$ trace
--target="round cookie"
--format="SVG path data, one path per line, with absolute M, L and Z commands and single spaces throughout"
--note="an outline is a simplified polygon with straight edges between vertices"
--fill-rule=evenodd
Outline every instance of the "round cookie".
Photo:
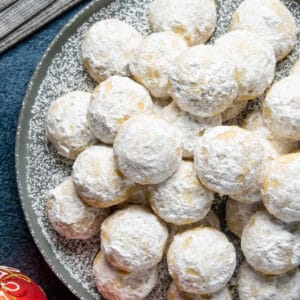
M 245 30 L 237 30 L 226 34 L 217 39 L 215 44 L 224 54 L 227 58 L 236 68 L 236 78 L 238 85 L 238 100 L 249 100 L 254 99 L 261 95 L 272 83 L 275 73 L 276 60 L 272 47 L 266 42 L 261 39 L 255 34 Z
M 226 287 L 223 288 L 215 293 L 211 295 L 206 295 L 200 296 L 202 295 L 191 294 L 180 291 L 177 287 L 174 282 L 172 282 L 169 287 L 167 294 L 167 300 L 208 300 L 206 299 L 213 300 L 231 300 L 232 298 L 231 294 L 228 288 Z
M 151 98 L 147 90 L 142 86 L 136 83 L 132 80 L 126 77 L 117 76 L 113 76 L 100 84 L 94 91 L 91 98 L 91 102 L 89 106 L 87 116 L 89 123 L 89 125 L 94 135 L 100 140 L 105 143 L 112 144 L 119 129 L 126 120 L 135 115 L 142 113 L 152 113 L 153 109 L 153 106 Z
M 238 116 L 246 107 L 248 103 L 247 101 L 238 101 L 236 98 L 231 105 L 226 110 L 221 113 L 222 121 L 225 122 L 234 118 Z
M 230 279 L 234 271 L 236 264 L 236 255 L 234 247 L 228 240 L 224 234 L 215 229 L 207 227 L 200 227 L 175 235 L 173 242 L 172 242 L 167 255 L 168 266 L 170 274 L 178 288 L 184 292 L 196 294 L 211 294 L 218 291 L 225 286 Z
M 256 34 L 265 41 L 269 43 L 273 47 L 277 61 L 279 61 L 286 57 L 292 49 L 296 41 L 296 23 L 294 17 L 286 7 L 282 1 L 278 0 L 244 0 L 237 9 L 233 15 L 231 23 L 230 30 L 248 30 Z
M 253 215 L 244 228 L 241 237 L 241 247 L 248 263 L 258 271 L 267 274 L 274 275 L 284 273 L 297 267 L 300 263 L 300 224 L 287 224 L 263 211 L 258 211 Z
M 197 44 L 205 43 L 212 35 L 215 29 L 217 19 L 216 6 L 214 0 L 154 0 L 150 6 L 149 17 L 154 32 L 167 31 L 172 31 L 181 35 L 185 38 L 186 42 L 191 46 Z
M 263 103 L 263 110 L 264 120 L 266 124 L 273 133 L 276 136 L 280 138 L 287 138 L 296 140 L 300 140 L 300 88 L 299 81 L 300 83 L 300 75 L 292 75 L 282 79 L 274 84 L 269 91 Z
M 124 271 L 131 272 L 146 270 L 153 267 L 158 264 L 162 257 L 168 238 L 168 229 L 162 222 L 162 221 L 147 209 L 140 206 L 132 205 L 124 209 L 117 211 L 107 218 L 106 218 L 101 227 L 101 244 L 102 250 L 107 260 L 116 267 Z
M 265 124 L 262 112 L 260 111 L 250 113 L 244 121 L 242 127 L 254 133 L 260 140 L 264 147 L 267 154 L 268 161 L 271 157 L 273 159 L 280 155 L 287 154 L 296 150 L 300 148 L 299 142 L 293 140 L 282 138 L 276 137 Z
M 116 19 L 107 19 L 94 23 L 84 35 L 81 46 L 83 63 L 88 73 L 92 77 L 98 82 L 102 81 L 113 75 L 130 76 L 129 63 L 132 57 L 132 53 L 142 41 L 142 37 L 139 32 L 126 23 Z
M 300 75 L 300 57 L 292 67 L 290 71 L 290 75 Z
M 182 154 L 180 137 L 178 137 L 176 130 L 167 122 L 154 115 L 139 115 L 131 118 L 122 125 L 118 133 L 114 142 L 114 155 L 119 168 L 122 173 L 133 181 L 140 184 L 157 184 L 164 181 L 174 173 L 178 168 L 180 164 Z
M 156 214 L 165 221 L 177 225 L 181 225 L 193 223 L 201 220 L 208 214 L 214 198 L 214 194 L 205 188 L 198 179 L 193 167 L 193 162 L 187 161 L 182 161 L 176 173 L 172 176 L 160 184 L 151 186 L 149 189 L 151 194 L 149 201 L 151 207 Z
M 157 268 L 155 267 L 139 272 L 132 272 L 130 273 L 119 270 L 108 263 L 103 255 L 100 251 L 94 259 L 93 268 L 93 274 L 96 285 L 99 292 L 105 299 L 112 300 L 118 299 L 119 300 L 140 299 L 144 299 L 152 290 L 156 284 L 158 280 Z
M 181 109 L 195 115 L 202 117 L 210 117 L 219 114 L 230 106 L 237 95 L 237 87 L 235 66 L 226 60 L 221 51 L 215 47 L 210 45 L 198 45 L 188 49 L 181 54 L 174 63 L 174 67 L 170 70 L 169 77 L 171 85 L 171 95 L 174 100 Z
M 256 271 L 248 264 L 245 261 L 239 269 L 237 277 L 237 286 L 240 299 L 243 300 L 255 299 L 256 300 L 277 299 L 281 299 L 298 300 L 300 295 L 300 272 L 299 268 L 284 274 L 278 275 L 265 275 L 261 273 Z
M 135 184 L 120 173 L 117 168 L 113 156 L 113 152 L 112 148 L 105 146 L 92 146 L 80 154 L 73 164 L 72 176 L 76 190 L 80 197 L 88 204 L 95 207 L 109 207 L 124 201 L 135 191 Z
M 52 190 L 49 193 L 46 207 L 49 220 L 55 230 L 61 235 L 68 239 L 89 239 L 99 232 L 102 221 L 109 215 L 109 209 L 99 209 L 88 206 L 77 196 L 72 179 L 68 178 Z
M 90 101 L 91 94 L 83 91 L 73 91 L 62 96 L 53 102 L 51 104 L 46 114 L 45 127 L 46 135 L 48 139 L 60 155 L 61 155 L 69 159 L 75 159 L 79 153 L 89 146 L 97 143 L 96 139 L 89 128 L 86 115 Z
M 203 134 L 206 129 L 217 126 L 222 124 L 221 114 L 219 114 L 212 117 L 203 118 L 195 116 L 183 111 L 178 107 L 174 101 L 167 106 L 163 108 L 159 116 L 170 123 L 176 128 L 177 132 L 181 137 L 182 143 L 183 157 L 188 159 L 192 159 L 194 155 L 194 150 L 198 142 L 198 138 Z
M 171 32 L 160 32 L 158 33 L 153 33 L 146 37 L 136 50 L 133 55 L 130 65 L 130 70 L 135 80 L 145 86 L 150 92 L 153 97 L 158 98 L 169 98 L 169 85 L 168 74 L 173 66 L 175 60 L 187 47 L 185 40 L 178 34 Z
M 263 182 L 263 202 L 265 206 L 270 213 L 284 222 L 299 222 L 300 220 L 300 152 L 296 153 L 281 156 L 275 159 L 268 164 L 264 173 Z
M 226 201 L 226 221 L 227 225 L 231 232 L 235 234 L 239 237 L 241 237 L 244 226 L 245 226 L 255 212 L 259 210 L 263 209 L 263 207 L 262 202 L 248 204 L 239 202 L 230 198 Z
M 196 172 L 203 184 L 209 189 L 219 193 L 227 195 L 236 194 L 241 194 L 251 186 L 255 186 L 257 182 L 261 177 L 261 171 L 263 160 L 263 148 L 256 136 L 248 131 L 236 126 L 218 126 L 211 129 L 208 129 L 200 139 L 194 154 L 194 164 Z

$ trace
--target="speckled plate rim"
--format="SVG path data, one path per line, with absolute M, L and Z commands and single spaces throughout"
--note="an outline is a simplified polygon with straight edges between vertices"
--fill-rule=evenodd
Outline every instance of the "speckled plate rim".
M 45 260 L 53 271 L 66 286 L 79 298 L 85 300 L 95 300 L 78 282 L 71 277 L 69 273 L 55 256 L 49 243 L 41 231 L 33 209 L 31 206 L 31 201 L 27 193 L 26 169 L 27 165 L 26 159 L 28 148 L 27 150 L 29 126 L 32 115 L 31 109 L 35 101 L 39 87 L 46 74 L 51 61 L 54 57 L 61 49 L 69 37 L 76 33 L 76 29 L 90 17 L 95 12 L 112 2 L 114 0 L 94 0 L 73 17 L 60 31 L 43 55 L 34 72 L 27 89 L 20 112 L 18 122 L 15 145 L 15 166 L 18 190 L 24 215 L 31 234 L 36 244 Z

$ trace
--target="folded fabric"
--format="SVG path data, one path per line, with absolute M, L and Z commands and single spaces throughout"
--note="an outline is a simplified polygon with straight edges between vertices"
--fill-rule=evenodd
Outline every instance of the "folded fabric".
M 45 24 L 66 11 L 83 0 L 40 0 L 38 1 L 34 0 L 0 0 L 0 54 L 24 38 L 38 29 Z

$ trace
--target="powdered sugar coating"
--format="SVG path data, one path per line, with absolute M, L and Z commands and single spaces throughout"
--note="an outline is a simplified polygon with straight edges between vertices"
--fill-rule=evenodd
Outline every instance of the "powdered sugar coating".
M 180 137 L 178 137 L 175 128 L 165 121 L 154 115 L 138 115 L 125 122 L 121 127 L 114 142 L 114 155 L 118 166 L 121 172 L 133 181 L 140 184 L 156 184 L 162 182 L 173 174 L 178 168 L 181 161 L 182 154 Z
M 236 77 L 238 84 L 238 100 L 249 100 L 254 99 L 262 94 L 271 84 L 274 78 L 276 61 L 273 49 L 270 45 L 255 34 L 245 30 L 237 30 L 228 33 L 216 40 L 216 45 L 224 54 L 227 58 L 236 68 Z
M 132 205 L 124 209 L 117 211 L 110 216 L 102 223 L 101 230 L 102 251 L 108 261 L 113 265 L 122 270 L 129 272 L 142 271 L 153 267 L 159 263 L 162 257 L 168 238 L 168 229 L 159 219 L 147 209 L 140 206 Z
M 151 98 L 147 90 L 142 86 L 136 83 L 132 80 L 126 77 L 116 76 L 112 76 L 100 84 L 94 91 L 92 95 L 87 117 L 89 122 L 90 127 L 96 137 L 105 143 L 112 144 L 119 129 L 126 120 L 135 115 L 142 113 L 152 113 L 153 109 L 153 106 Z
M 82 202 L 76 193 L 73 182 L 71 178 L 67 178 L 67 179 L 57 186 L 57 187 L 50 191 L 48 198 L 47 207 L 48 217 L 54 229 L 63 236 L 68 239 L 89 239 L 100 231 L 100 226 L 105 217 L 109 215 L 109 210 L 105 209 L 99 209 L 88 206 Z
M 244 228 L 241 237 L 241 247 L 248 263 L 255 269 L 260 272 L 267 274 L 282 274 L 297 267 L 300 263 L 300 224 L 287 224 L 273 217 L 266 212 L 262 211 L 258 211 L 253 215 Z
M 204 43 L 211 37 L 215 29 L 217 16 L 216 11 L 216 6 L 214 0 L 154 0 L 150 6 L 149 17 L 154 32 L 167 31 L 172 31 L 181 35 L 182 35 L 190 46 L 197 44 Z
M 197 222 L 189 224 L 181 225 L 168 224 L 169 230 L 169 237 L 167 249 L 167 251 L 176 234 L 180 233 L 199 227 L 211 227 L 221 231 L 220 220 L 217 214 L 211 209 L 208 213 L 204 218 Z
M 130 180 L 124 177 L 118 170 L 113 157 L 113 152 L 112 148 L 105 146 L 92 146 L 80 154 L 75 161 L 73 167 L 72 176 L 75 186 L 77 192 L 84 201 L 90 205 L 97 207 L 109 207 L 127 200 L 127 199 L 135 189 L 135 184 Z
M 178 135 L 180 135 L 182 143 L 183 157 L 186 158 L 193 158 L 195 148 L 197 144 L 199 136 L 203 134 L 207 128 L 209 128 L 223 124 L 222 123 L 221 115 L 219 114 L 212 117 L 203 118 L 192 115 L 186 112 L 181 110 L 174 101 L 163 108 L 160 113 L 159 116 L 173 125 L 176 129 Z
M 205 188 L 198 179 L 193 167 L 193 162 L 187 161 L 182 161 L 176 173 L 163 182 L 157 185 L 153 185 L 149 187 L 150 193 L 151 195 L 149 200 L 151 207 L 155 213 L 165 221 L 177 225 L 181 225 L 193 223 L 201 220 L 208 214 L 214 198 L 214 194 Z
M 251 204 L 258 203 L 262 201 L 262 196 L 261 192 L 262 184 L 262 176 L 258 176 L 257 178 L 252 185 L 247 188 L 243 192 L 236 194 L 230 194 L 229 196 L 233 199 L 241 203 L 246 204 Z
M 130 73 L 128 65 L 132 57 L 133 52 L 142 41 L 142 37 L 140 33 L 128 24 L 117 19 L 106 19 L 108 20 L 103 20 L 92 25 L 84 35 L 82 42 L 82 57 L 83 63 L 87 71 L 96 81 L 100 82 L 113 75 L 129 76 Z
M 140 272 L 135 272 L 129 273 L 119 270 L 108 263 L 103 254 L 100 251 L 94 259 L 93 268 L 93 273 L 95 282 L 99 292 L 107 299 L 110 300 L 118 299 L 119 300 L 134 300 L 143 299 L 149 294 L 156 284 L 158 279 L 157 268 L 156 266 L 150 269 L 144 270 Z
M 299 142 L 293 140 L 282 138 L 276 137 L 265 124 L 262 112 L 260 111 L 250 113 L 244 121 L 242 127 L 254 133 L 259 138 L 265 149 L 266 153 L 266 159 L 270 160 L 275 158 L 279 155 L 287 154 L 296 150 L 300 147 Z
M 173 280 L 180 290 L 188 293 L 201 294 L 212 294 L 223 288 L 230 279 L 234 271 L 236 264 L 236 255 L 234 247 L 228 240 L 224 234 L 215 229 L 207 227 L 199 227 L 176 235 L 170 247 L 167 255 L 169 272 Z
M 264 173 L 263 190 L 263 201 L 266 208 L 271 214 L 285 222 L 300 222 L 300 184 L 299 186 L 300 178 L 300 152 L 296 153 L 281 156 L 269 163 Z
M 209 45 L 199 45 L 190 48 L 183 52 L 174 63 L 174 67 L 169 71 L 169 79 L 171 83 L 171 95 L 174 100 L 181 109 L 195 115 L 202 117 L 210 117 L 219 114 L 230 106 L 237 95 L 237 83 L 235 77 L 235 66 L 226 60 L 221 51 L 214 47 Z
M 300 140 L 300 84 L 299 86 L 300 79 L 300 75 L 292 75 L 282 79 L 274 84 L 269 91 L 264 101 L 263 106 L 263 110 L 264 120 L 266 124 L 276 137 L 287 138 L 296 140 Z
M 300 57 L 292 67 L 289 74 L 292 75 L 300 75 Z
M 83 91 L 73 91 L 62 96 L 50 104 L 46 117 L 45 129 L 47 137 L 59 154 L 70 159 L 75 159 L 79 153 L 89 146 L 98 143 L 88 126 L 86 114 L 90 101 L 91 94 Z
M 235 99 L 231 105 L 225 110 L 221 113 L 222 121 L 225 122 L 234 118 L 240 114 L 246 107 L 248 103 L 247 101 L 240 101 L 236 99 Z
M 286 57 L 293 48 L 296 41 L 296 23 L 293 16 L 281 0 L 244 0 L 237 9 L 233 15 L 230 30 L 248 30 L 258 35 L 273 47 L 277 61 L 279 61 Z
M 116 17 L 136 28 L 144 35 L 150 33 L 148 18 L 148 8 L 152 0 L 118 0 L 112 2 L 104 8 L 98 9 L 76 29 L 72 35 L 66 39 L 52 59 L 47 64 L 48 71 L 42 79 L 39 89 L 32 107 L 32 114 L 29 126 L 26 158 L 26 187 L 28 198 L 31 204 L 31 211 L 40 228 L 39 232 L 31 231 L 37 241 L 41 232 L 49 244 L 52 258 L 60 262 L 60 270 L 49 260 L 49 256 L 43 252 L 46 259 L 58 275 L 80 299 L 86 299 L 84 292 L 88 293 L 91 299 L 103 299 L 98 293 L 91 277 L 92 271 L 92 261 L 99 249 L 99 241 L 98 237 L 85 241 L 66 240 L 55 233 L 48 221 L 45 210 L 45 200 L 49 190 L 59 184 L 72 171 L 69 162 L 59 156 L 45 144 L 44 123 L 45 114 L 51 102 L 62 94 L 78 89 L 92 91 L 95 84 L 83 69 L 79 45 L 83 34 L 93 23 L 102 19 Z M 232 13 L 240 1 L 234 1 L 220 0 L 218 8 L 218 25 L 212 40 L 225 33 L 228 29 Z M 146 299 L 157 300 L 166 300 L 166 292 L 170 281 L 164 261 L 161 266 L 159 275 L 160 279 L 158 284 Z M 278 65 L 277 79 L 287 75 L 287 71 L 299 56 L 299 42 L 297 42 L 295 49 L 288 58 Z M 297 18 L 297 23 L 300 18 L 299 4 L 293 0 L 284 0 L 284 2 Z M 243 114 L 259 108 L 259 102 L 247 106 Z M 63 269 L 70 277 L 66 276 L 59 271 Z M 75 281 L 77 286 L 71 284 Z M 68 280 L 72 277 L 72 282 Z
M 248 264 L 245 261 L 239 269 L 237 283 L 239 295 L 241 300 L 245 300 L 254 299 L 258 300 L 275 299 L 281 299 L 298 300 L 300 295 L 300 271 L 298 267 L 294 270 L 280 275 L 267 276 L 261 273 L 256 271 Z
M 180 291 L 177 287 L 174 282 L 172 282 L 168 289 L 167 300 L 203 300 L 207 299 L 214 300 L 231 300 L 232 298 L 231 294 L 228 288 L 226 287 L 223 288 L 219 291 L 211 295 L 210 294 L 208 299 L 207 295 L 201 296 L 202 295 L 191 294 Z
M 261 169 L 263 161 L 263 148 L 256 136 L 248 131 L 236 126 L 218 126 L 211 129 L 208 129 L 200 139 L 194 154 L 194 164 L 196 172 L 203 184 L 210 189 L 221 194 L 242 194 L 249 186 L 253 186 L 257 183 L 257 178 L 261 176 Z
M 175 60 L 187 47 L 185 40 L 178 34 L 171 32 L 160 32 L 158 33 L 153 33 L 146 37 L 136 50 L 133 55 L 130 65 L 130 70 L 135 80 L 148 88 L 152 96 L 156 98 L 169 98 L 169 87 L 168 74 Z
M 248 204 L 246 203 L 242 203 L 238 201 L 229 198 L 226 202 L 226 223 L 229 229 L 239 237 L 241 237 L 242 232 L 244 227 L 246 224 L 250 219 L 255 212 L 263 209 L 263 205 L 262 202 Z
M 171 233 L 178 233 L 191 229 L 198 227 L 211 227 L 219 230 L 221 229 L 220 225 L 220 221 L 218 215 L 211 209 L 205 217 L 198 222 L 190 224 L 180 225 L 173 225 L 171 226 L 170 235 L 171 237 Z

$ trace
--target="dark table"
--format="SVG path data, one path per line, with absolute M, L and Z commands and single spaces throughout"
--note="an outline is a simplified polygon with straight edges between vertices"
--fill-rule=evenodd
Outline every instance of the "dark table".
M 86 0 L 65 14 L 44 27 L 40 30 L 23 41 L 16 46 L 0 56 L 0 202 L 0 264 L 17 268 L 29 276 L 39 284 L 45 292 L 49 300 L 60 300 L 77 299 L 58 279 L 45 262 L 34 242 L 27 227 L 21 207 L 16 183 L 14 159 L 15 135 L 19 112 L 29 82 L 35 68 L 45 51 L 60 29 L 81 9 L 92 0 Z

